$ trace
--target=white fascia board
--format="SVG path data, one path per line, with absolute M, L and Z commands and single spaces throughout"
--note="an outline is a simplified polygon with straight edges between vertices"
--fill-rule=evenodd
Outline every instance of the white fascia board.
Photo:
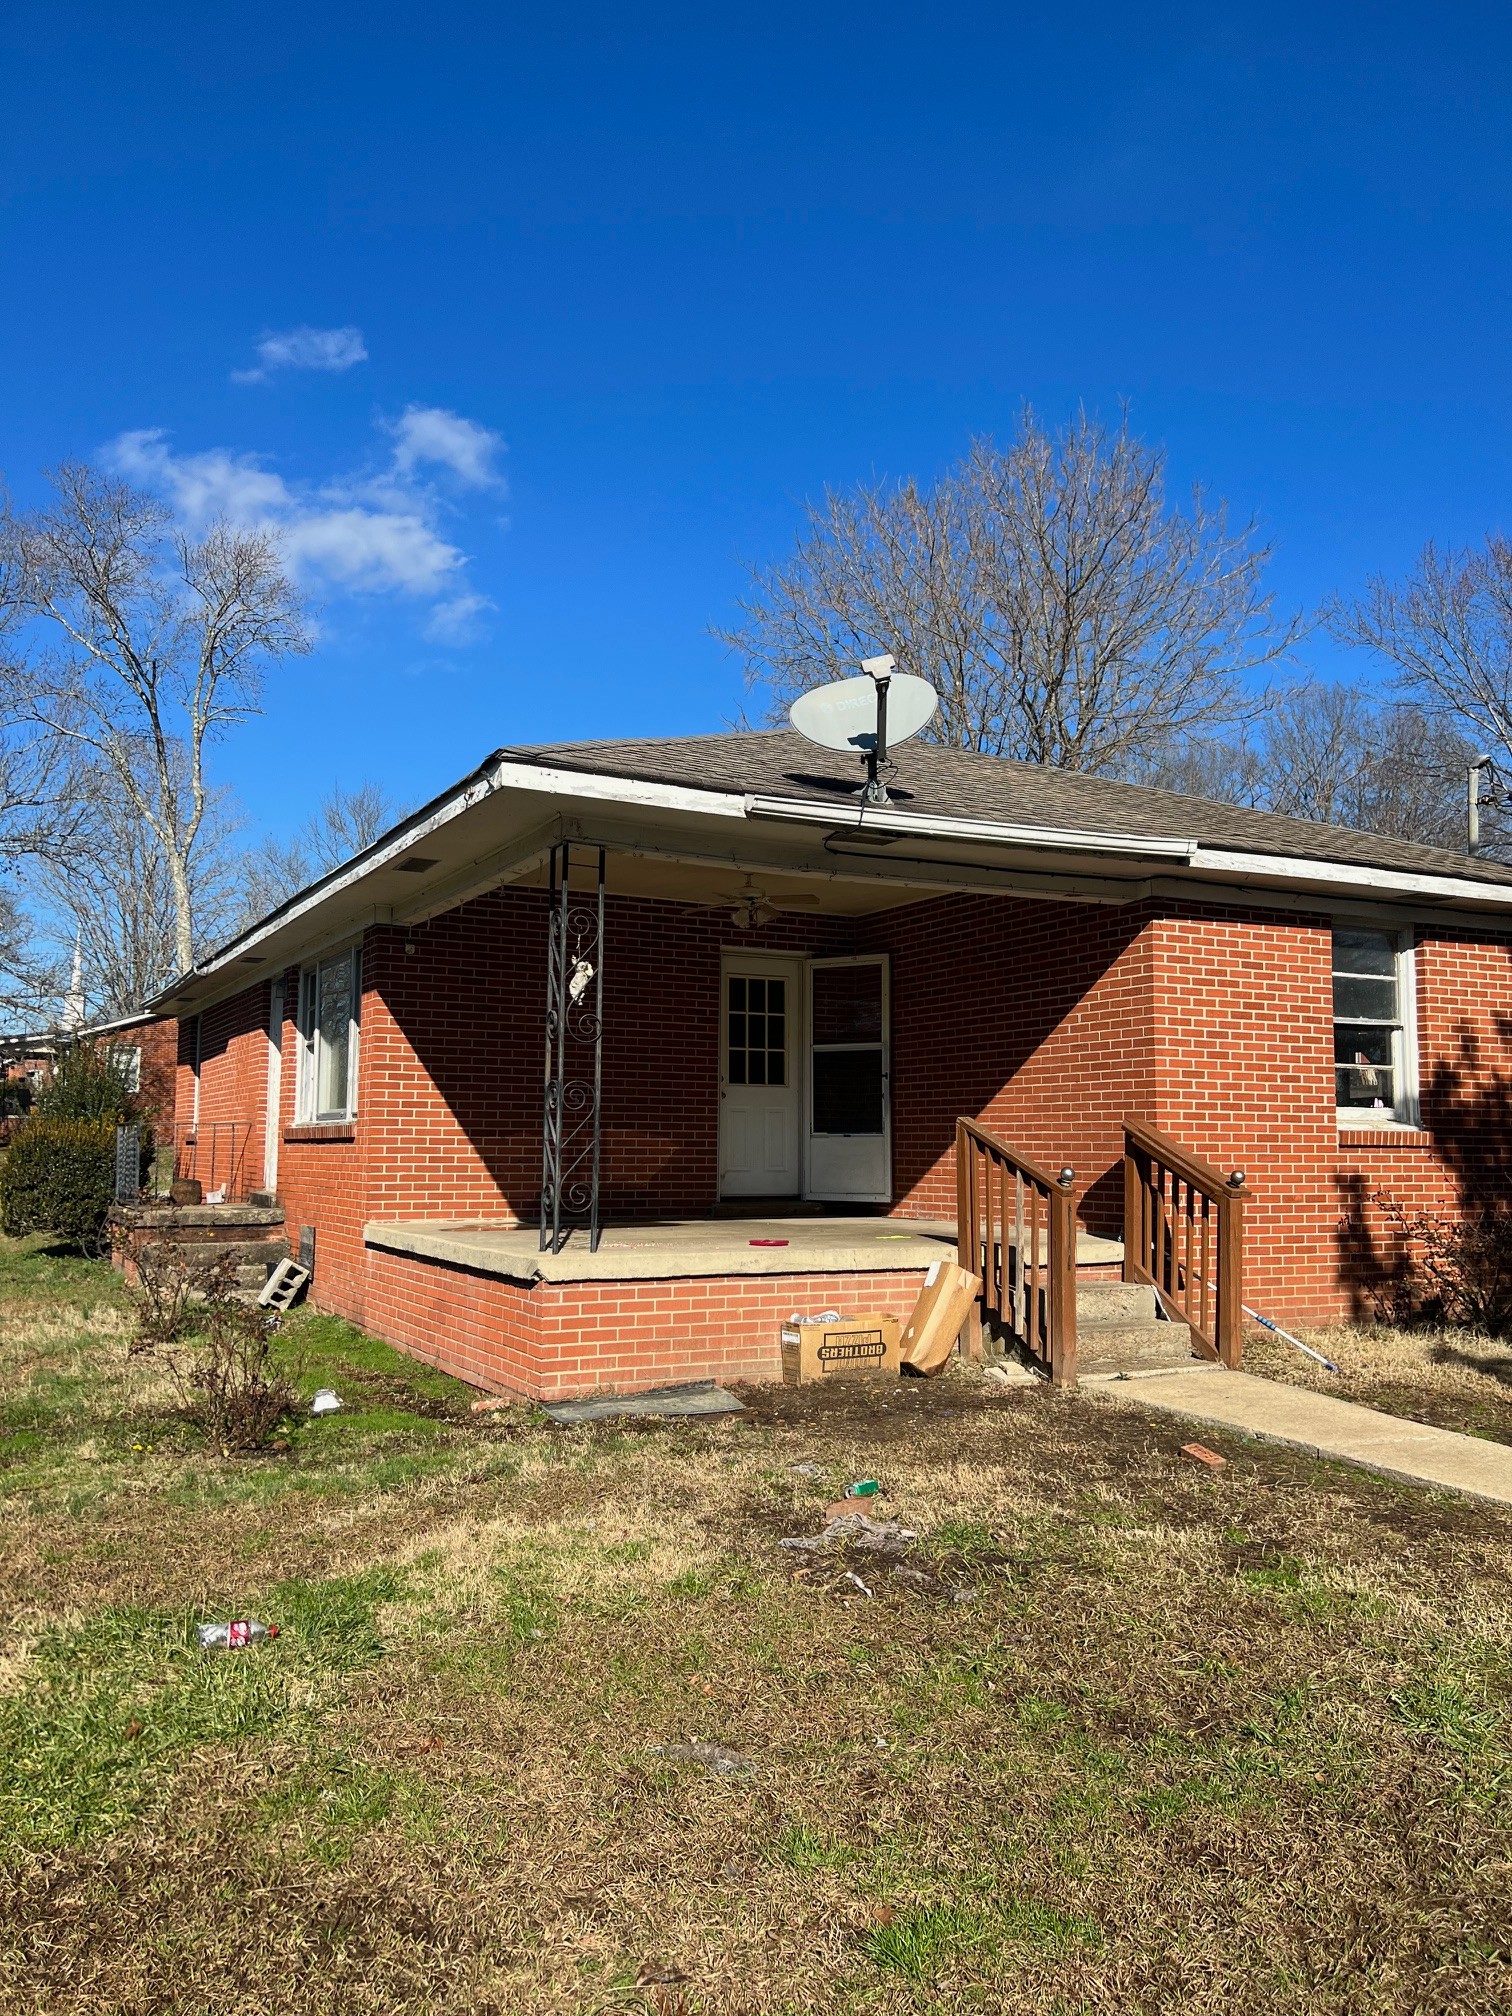
M 378 848 L 310 886 L 289 903 L 234 940 L 155 998 L 167 1004 L 191 981 L 228 975 L 250 952 L 303 917 L 403 858 L 421 842 L 485 799 L 506 790 L 589 803 L 612 803 L 670 812 L 745 820 L 747 803 L 741 795 L 501 760 L 489 763 L 435 805 L 428 814 L 401 827 Z M 343 926 L 338 936 L 373 919 L 360 915 L 353 926 Z M 306 947 L 289 954 L 289 963 L 304 956 Z
M 744 801 L 750 817 L 798 821 L 856 833 L 896 833 L 898 837 L 931 838 L 992 846 L 1024 846 L 1067 853 L 1095 853 L 1192 861 L 1199 844 L 1190 838 L 1158 837 L 933 816 L 892 809 L 867 810 L 859 817 L 842 816 L 839 809 L 814 801 L 755 796 Z
M 600 773 L 555 768 L 502 760 L 490 768 L 494 789 L 513 789 L 581 801 L 614 803 L 697 815 L 744 819 L 748 802 L 744 794 L 694 787 L 679 786 Z
M 1242 883 L 1264 877 L 1273 877 L 1315 888 L 1321 898 L 1332 900 L 1355 894 L 1410 898 L 1441 904 L 1475 904 L 1497 909 L 1512 909 L 1512 887 L 1453 875 L 1423 874 L 1338 862 L 1220 850 L 1199 846 L 1191 866 L 1200 873 L 1208 870 L 1225 881 Z

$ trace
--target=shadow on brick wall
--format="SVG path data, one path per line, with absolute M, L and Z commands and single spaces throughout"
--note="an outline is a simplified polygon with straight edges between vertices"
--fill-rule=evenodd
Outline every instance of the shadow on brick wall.
M 1497 1015 L 1492 1026 L 1500 1061 L 1489 1055 L 1484 1033 L 1464 1020 L 1454 1026 L 1454 1058 L 1438 1060 L 1420 1088 L 1421 1126 L 1430 1137 L 1434 1169 L 1427 1195 L 1422 1182 L 1372 1181 L 1353 1171 L 1336 1178 L 1340 1202 L 1337 1239 L 1340 1278 L 1356 1320 L 1405 1319 L 1421 1311 L 1431 1292 L 1410 1227 L 1394 1217 L 1386 1199 L 1394 1200 L 1407 1220 L 1421 1210 L 1448 1221 L 1496 1223 L 1505 1218 L 1512 1237 L 1512 1016 Z

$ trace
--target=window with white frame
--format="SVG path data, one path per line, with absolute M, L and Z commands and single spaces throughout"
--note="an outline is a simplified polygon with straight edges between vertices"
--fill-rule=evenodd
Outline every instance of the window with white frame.
M 104 1052 L 106 1059 L 119 1076 L 123 1088 L 128 1094 L 135 1095 L 141 1091 L 141 1065 L 142 1053 L 139 1046 L 111 1045 Z
M 1416 1066 L 1413 1048 L 1411 941 L 1403 934 L 1342 925 L 1333 930 L 1333 994 L 1336 1103 L 1341 1121 L 1378 1123 L 1411 1120 L 1415 1106 Z
M 304 968 L 301 972 L 299 1014 L 300 1045 L 297 1117 L 303 1123 L 341 1122 L 350 1119 L 355 1111 L 357 1044 L 360 993 L 359 954 L 353 947 Z

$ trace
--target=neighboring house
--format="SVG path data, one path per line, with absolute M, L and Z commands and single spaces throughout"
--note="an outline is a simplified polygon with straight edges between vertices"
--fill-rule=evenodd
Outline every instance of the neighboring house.
M 0 1036 L 0 1056 L 8 1082 L 25 1081 L 32 1097 L 50 1079 L 58 1050 L 76 1042 L 91 1044 L 110 1054 L 128 1090 L 141 1096 L 144 1120 L 165 1139 L 174 1122 L 179 1037 L 176 1020 L 146 1010 L 100 1023 L 68 1022 L 58 1030 Z
M 1068 1167 L 1087 1232 L 1116 1238 L 1122 1228 L 1124 1120 L 1147 1121 L 1248 1184 L 1245 1298 L 1284 1322 L 1365 1312 L 1402 1257 L 1376 1193 L 1457 1210 L 1503 1179 L 1512 1150 L 1512 869 L 1416 845 L 915 742 L 895 750 L 888 807 L 862 809 L 860 769 L 786 732 L 504 749 L 349 864 L 310 886 L 165 992 L 155 1007 L 180 1019 L 178 1122 L 237 1128 L 262 1151 L 257 1176 L 285 1202 L 293 1241 L 313 1230 L 317 1303 L 482 1384 L 538 1393 L 777 1369 L 777 1321 L 795 1308 L 908 1309 L 932 1251 L 907 1225 L 940 1239 L 956 1211 L 955 1127 L 964 1115 L 1053 1172 Z M 805 1203 L 897 1223 L 757 1248 L 731 1215 L 778 1216 Z M 584 1232 L 542 1254 L 536 1226 L 544 1185 L 569 1224 L 592 1204 L 595 1069 L 602 1073 L 597 1200 L 610 1235 L 595 1255 Z M 546 1058 L 549 957 L 565 1026 L 562 1058 Z M 543 1145 L 543 1091 L 550 1078 L 559 1148 Z M 667 1233 L 651 1221 L 714 1220 L 699 1236 Z M 570 901 L 553 891 L 570 842 Z

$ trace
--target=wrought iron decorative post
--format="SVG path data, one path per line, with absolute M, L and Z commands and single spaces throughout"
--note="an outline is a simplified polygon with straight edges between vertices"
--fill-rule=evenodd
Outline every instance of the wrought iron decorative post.
M 601 1121 L 605 848 L 589 849 L 597 863 L 596 897 L 571 894 L 571 843 L 564 841 L 551 850 L 540 1249 L 558 1253 L 575 1223 L 588 1225 L 591 1252 L 597 1250 L 600 1238 Z

